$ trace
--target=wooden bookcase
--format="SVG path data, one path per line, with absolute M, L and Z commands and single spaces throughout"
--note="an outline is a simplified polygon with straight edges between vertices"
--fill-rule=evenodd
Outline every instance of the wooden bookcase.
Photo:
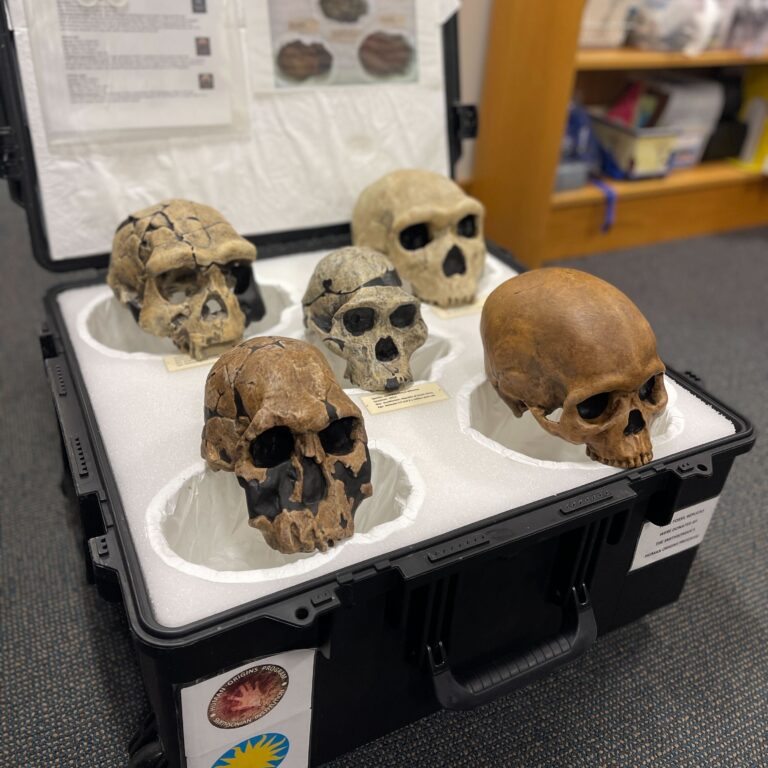
M 768 223 L 768 180 L 728 162 L 706 163 L 690 169 L 675 171 L 664 179 L 628 182 L 610 182 L 617 194 L 616 218 L 612 230 L 602 233 L 605 204 L 603 193 L 593 185 L 577 190 L 554 193 L 554 182 L 567 109 L 575 84 L 597 93 L 612 89 L 627 71 L 669 68 L 703 68 L 768 64 L 768 56 L 749 58 L 737 51 L 708 51 L 698 56 L 622 49 L 606 50 L 578 50 L 578 36 L 584 0 L 496 0 L 492 13 L 473 179 L 468 189 L 487 205 L 486 235 L 511 250 L 525 265 L 538 266 L 556 259 Z

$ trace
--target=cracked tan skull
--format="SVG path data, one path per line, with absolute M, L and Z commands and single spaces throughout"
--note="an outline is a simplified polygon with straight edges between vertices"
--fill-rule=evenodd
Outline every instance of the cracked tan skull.
M 345 375 L 354 385 L 372 391 L 393 391 L 413 381 L 410 363 L 412 354 L 425 343 L 428 331 L 420 313 L 420 301 L 400 287 L 400 278 L 390 261 L 382 254 L 370 249 L 353 246 L 337 250 L 323 258 L 314 270 L 303 299 L 305 324 L 310 334 L 321 340 L 330 351 L 347 360 Z
M 547 432 L 575 444 L 586 444 L 587 456 L 597 461 L 624 469 L 650 463 L 653 456 L 649 427 L 665 408 L 668 400 L 664 382 L 665 367 L 657 353 L 655 336 L 645 317 L 629 298 L 615 287 L 591 275 L 572 269 L 551 268 L 532 270 L 505 282 L 489 295 L 480 320 L 488 380 L 517 417 L 527 409 Z
M 237 234 L 228 222 L 213 208 L 186 200 L 168 200 L 133 214 L 116 230 L 107 281 L 118 299 L 132 309 L 140 327 L 153 335 L 170 338 L 179 349 L 201 359 L 209 347 L 237 342 L 243 335 L 246 318 L 235 290 L 239 280 L 253 282 L 250 265 L 256 257 L 256 248 Z
M 414 169 L 404 169 L 389 173 L 362 191 L 353 213 L 352 227 L 354 244 L 382 251 L 390 258 L 401 277 L 409 282 L 413 293 L 422 300 L 443 307 L 467 304 L 473 302 L 485 263 L 486 249 L 483 237 L 484 209 L 480 202 L 466 195 L 457 184 L 440 174 Z
M 353 534 L 355 511 L 363 499 L 371 495 L 371 466 L 364 423 L 359 409 L 340 388 L 320 351 L 303 341 L 278 337 L 259 337 L 247 340 L 222 355 L 209 372 L 205 390 L 205 424 L 202 435 L 201 454 L 211 468 L 234 472 L 246 495 L 250 525 L 260 530 L 269 546 L 283 553 L 322 551 Z

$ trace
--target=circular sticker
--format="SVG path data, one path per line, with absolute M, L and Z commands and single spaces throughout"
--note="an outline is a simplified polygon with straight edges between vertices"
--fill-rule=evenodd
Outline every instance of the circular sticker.
M 241 727 L 257 720 L 271 711 L 283 697 L 288 687 L 289 677 L 285 669 L 277 665 L 268 664 L 256 666 L 242 671 L 230 679 L 213 696 L 208 707 L 208 719 L 215 727 L 228 729 Z
M 267 733 L 246 740 L 227 751 L 213 764 L 212 768 L 276 768 L 282 763 L 289 751 L 289 740 L 285 735 L 277 733 Z

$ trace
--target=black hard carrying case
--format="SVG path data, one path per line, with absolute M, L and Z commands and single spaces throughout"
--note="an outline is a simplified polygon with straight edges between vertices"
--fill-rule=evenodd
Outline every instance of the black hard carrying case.
M 703 391 L 693 376 L 668 375 L 734 423 L 734 435 L 493 517 L 484 522 L 356 566 L 174 630 L 156 623 L 98 425 L 56 298 L 73 283 L 54 288 L 45 298 L 47 323 L 39 340 L 60 430 L 66 478 L 81 520 L 87 573 L 105 599 L 123 601 L 152 711 L 130 746 L 132 766 L 185 765 L 179 700 L 181 687 L 261 657 L 296 649 L 317 649 L 313 690 L 310 761 L 315 766 L 440 708 L 469 709 L 511 692 L 583 654 L 599 635 L 678 599 L 696 552 L 696 546 L 630 572 L 641 530 L 647 521 L 664 527 L 676 511 L 720 495 L 735 456 L 750 450 L 755 439 L 749 422 Z M 107 255 L 57 262 L 50 261 L 12 34 L 3 15 L 0 33 L 0 169 L 9 182 L 13 198 L 26 209 L 35 257 L 48 269 L 105 268 Z M 474 110 L 459 105 L 455 18 L 444 28 L 451 158 L 458 158 L 461 140 L 475 132 Z M 261 259 L 347 244 L 347 226 L 255 237 Z M 491 246 L 492 253 L 519 269 L 508 254 Z M 104 280 L 100 272 L 87 285 Z

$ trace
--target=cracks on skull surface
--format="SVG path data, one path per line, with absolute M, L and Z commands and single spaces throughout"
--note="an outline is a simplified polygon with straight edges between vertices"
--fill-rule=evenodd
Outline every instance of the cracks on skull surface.
M 333 279 L 329 278 L 323 280 L 323 291 L 319 294 L 308 301 L 302 301 L 303 307 L 309 307 L 317 301 L 327 295 L 346 296 L 351 296 L 363 288 L 368 287 L 377 287 L 381 286 L 398 287 L 403 285 L 396 270 L 392 269 L 379 276 L 365 282 L 348 291 L 336 291 L 332 289 Z

